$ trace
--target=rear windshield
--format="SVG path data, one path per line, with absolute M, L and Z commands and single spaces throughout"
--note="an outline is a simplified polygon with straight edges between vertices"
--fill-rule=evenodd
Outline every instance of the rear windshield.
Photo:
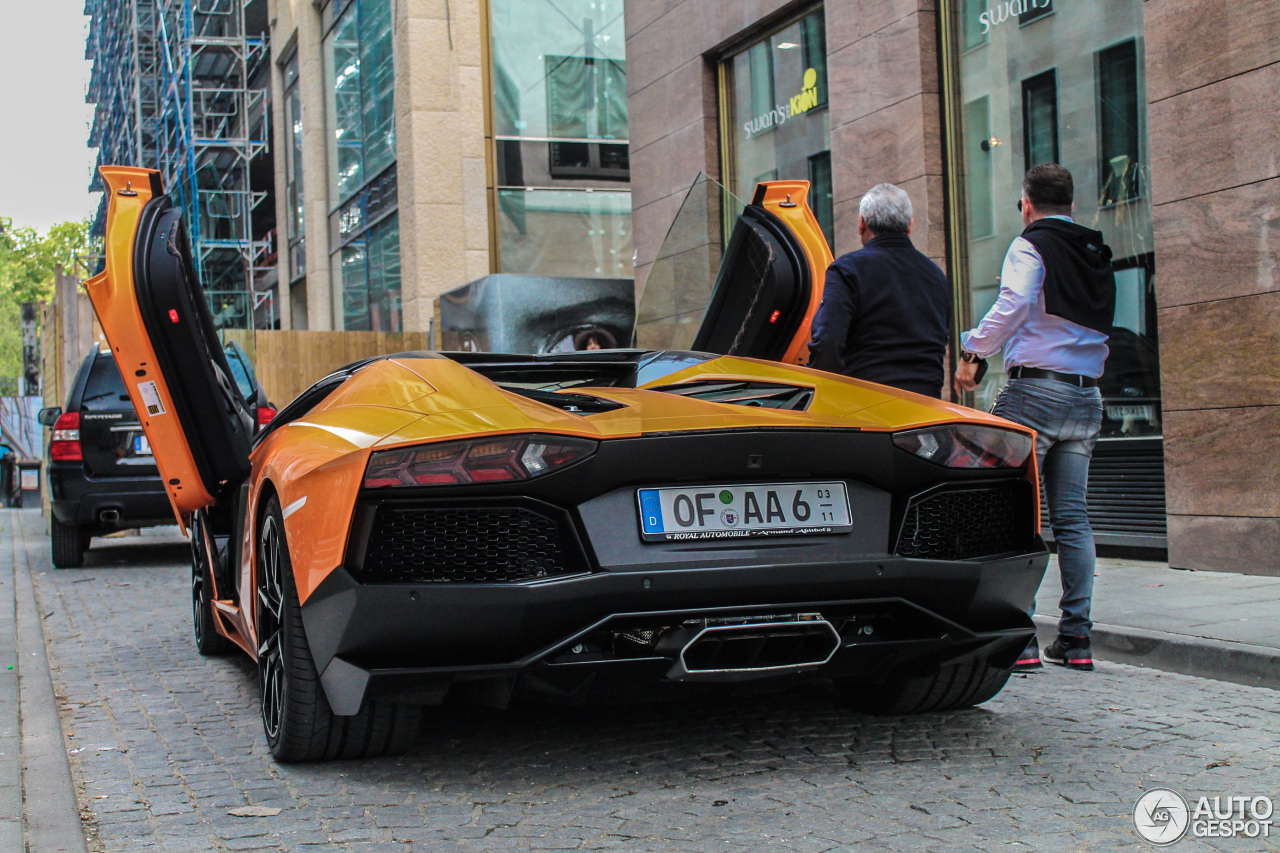
M 121 375 L 112 357 L 98 357 L 93 361 L 81 403 L 81 408 L 86 411 L 115 410 L 132 407 Z
M 253 381 L 250 377 L 248 369 L 243 359 L 244 357 L 237 347 L 226 347 L 225 352 L 230 370 L 243 398 L 247 401 L 251 398 L 255 390 Z

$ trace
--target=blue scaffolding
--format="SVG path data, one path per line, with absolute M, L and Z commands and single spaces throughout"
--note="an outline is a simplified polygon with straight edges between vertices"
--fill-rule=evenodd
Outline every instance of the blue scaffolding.
M 253 160 L 268 152 L 268 91 L 254 86 L 255 75 L 267 58 L 267 38 L 246 33 L 245 8 L 252 0 L 86 0 L 86 14 L 91 18 L 86 57 L 94 62 L 87 100 L 96 106 L 88 145 L 99 148 L 98 164 L 134 165 L 160 170 L 167 190 L 183 207 L 199 272 L 218 325 L 243 328 L 272 325 L 275 316 L 270 293 L 257 288 L 273 269 L 271 243 L 254 229 L 254 213 L 268 193 L 253 190 L 250 171 Z M 105 230 L 105 196 L 93 229 L 97 235 Z M 92 189 L 102 189 L 95 172 Z

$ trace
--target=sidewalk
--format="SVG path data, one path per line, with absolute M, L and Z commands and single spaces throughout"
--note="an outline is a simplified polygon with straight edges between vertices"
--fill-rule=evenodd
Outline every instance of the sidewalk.
M 0 510 L 0 850 L 33 853 L 85 853 L 85 843 L 47 658 L 42 625 L 32 587 L 32 574 L 51 568 L 43 519 L 38 509 Z
M 1099 558 L 1092 605 L 1094 655 L 1098 660 L 1119 662 L 1231 682 L 1280 689 L 1280 578 L 1226 573 L 1176 570 L 1163 563 Z M 1037 599 L 1037 620 L 1042 647 L 1056 636 L 1060 579 L 1055 556 L 1051 561 Z

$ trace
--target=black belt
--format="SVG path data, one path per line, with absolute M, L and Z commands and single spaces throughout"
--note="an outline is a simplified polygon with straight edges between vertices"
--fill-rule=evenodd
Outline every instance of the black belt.
M 1025 379 L 1035 378 L 1050 379 L 1063 382 L 1081 387 L 1095 387 L 1099 384 L 1097 378 L 1076 374 L 1065 373 L 1039 368 L 1019 366 L 1013 366 L 1009 372 L 1009 377 L 1017 379 Z

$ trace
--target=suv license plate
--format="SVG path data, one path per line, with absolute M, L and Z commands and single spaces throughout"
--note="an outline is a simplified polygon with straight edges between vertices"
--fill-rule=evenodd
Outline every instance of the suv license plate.
M 852 529 L 846 489 L 843 482 L 780 483 L 647 489 L 638 490 L 637 495 L 641 519 L 641 536 L 644 541 L 668 541 L 749 538 L 793 535 L 845 533 Z
M 134 436 L 133 445 L 133 452 L 135 456 L 148 455 L 152 455 L 152 451 L 147 436 L 144 434 Z

